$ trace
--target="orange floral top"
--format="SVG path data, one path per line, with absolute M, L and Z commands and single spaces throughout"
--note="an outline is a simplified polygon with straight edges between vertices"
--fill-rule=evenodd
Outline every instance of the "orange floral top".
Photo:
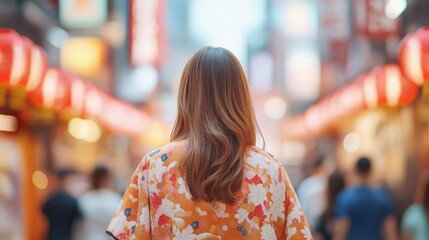
M 110 223 L 106 232 L 114 239 L 262 239 L 312 239 L 311 233 L 306 220 L 286 172 L 279 162 L 266 152 L 256 147 L 249 147 L 245 152 L 246 161 L 242 186 L 235 203 L 230 205 L 219 202 L 193 201 L 187 189 L 186 182 L 178 169 L 178 162 L 187 146 L 187 141 L 180 141 L 171 143 L 150 153 L 142 160 L 132 177 L 121 202 Z

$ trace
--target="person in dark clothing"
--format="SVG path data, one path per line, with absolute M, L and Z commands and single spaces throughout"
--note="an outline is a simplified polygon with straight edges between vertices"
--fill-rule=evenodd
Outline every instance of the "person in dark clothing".
M 396 221 L 393 212 L 393 203 L 391 198 L 387 192 L 381 188 L 376 188 L 371 186 L 371 171 L 372 165 L 370 160 L 365 157 L 361 157 L 357 162 L 355 166 L 355 172 L 357 177 L 357 181 L 355 185 L 347 188 L 340 193 L 336 200 L 334 210 L 335 217 L 334 234 L 334 240 L 378 240 L 382 239 L 393 240 L 397 239 Z
M 318 221 L 316 228 L 316 233 L 319 238 L 326 240 L 331 240 L 332 238 L 334 218 L 334 204 L 337 197 L 340 192 L 344 189 L 345 185 L 345 180 L 343 175 L 338 169 L 329 176 L 326 195 L 326 204 L 327 202 L 326 210 L 322 214 Z
M 44 205 L 42 210 L 48 221 L 49 225 L 49 229 L 48 234 L 46 240 L 71 240 L 72 236 L 73 228 L 74 224 L 80 215 L 77 199 L 67 192 L 67 186 L 69 183 L 71 176 L 75 174 L 74 170 L 67 169 L 65 170 L 61 170 L 57 173 L 58 183 L 58 190 L 51 195 L 47 200 Z

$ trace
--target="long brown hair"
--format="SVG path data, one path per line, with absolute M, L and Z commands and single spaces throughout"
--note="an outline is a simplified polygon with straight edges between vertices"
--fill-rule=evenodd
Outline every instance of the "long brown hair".
M 256 131 L 263 137 L 257 124 L 252 104 L 247 78 L 237 58 L 229 51 L 222 48 L 204 47 L 195 53 L 186 65 L 181 78 L 178 97 L 178 115 L 171 136 L 171 141 L 188 139 L 188 146 L 182 159 L 179 164 L 180 171 L 185 175 L 188 188 L 194 200 L 221 201 L 231 204 L 237 199 L 235 195 L 241 187 L 243 175 L 245 147 L 256 144 Z

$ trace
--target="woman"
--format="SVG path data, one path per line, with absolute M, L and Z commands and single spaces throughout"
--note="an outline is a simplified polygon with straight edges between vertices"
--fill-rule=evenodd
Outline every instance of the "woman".
M 333 226 L 334 214 L 334 204 L 337 197 L 339 193 L 343 190 L 345 186 L 345 182 L 343 174 L 339 170 L 335 170 L 330 176 L 328 180 L 328 184 L 326 193 L 326 199 L 327 205 L 326 209 L 321 216 L 317 225 L 316 230 L 318 234 L 320 239 L 328 240 L 332 239 Z
M 148 154 L 137 168 L 125 193 L 122 201 L 106 232 L 114 239 L 277 239 L 311 239 L 310 231 L 286 172 L 279 162 L 263 150 L 254 146 L 256 141 L 256 132 L 260 132 L 255 119 L 247 79 L 239 62 L 231 52 L 222 48 L 205 47 L 199 50 L 188 62 L 182 75 L 178 98 L 178 114 L 172 134 L 170 143 Z
M 83 217 L 80 228 L 78 232 L 80 235 L 75 239 L 96 240 L 103 239 L 107 236 L 104 235 L 104 229 L 109 225 L 109 218 L 116 208 L 121 199 L 120 195 L 109 189 L 110 181 L 110 172 L 108 168 L 104 166 L 96 166 L 93 171 L 90 177 L 92 188 L 91 190 L 81 196 L 77 201 Z
M 401 229 L 402 227 L 402 239 L 407 240 L 425 240 L 429 239 L 429 174 L 428 169 L 421 174 L 416 194 L 416 203 L 412 204 L 405 212 L 402 222 Z

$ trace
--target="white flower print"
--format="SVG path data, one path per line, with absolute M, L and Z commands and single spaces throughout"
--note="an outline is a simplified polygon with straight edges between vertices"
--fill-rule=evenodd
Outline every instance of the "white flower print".
M 248 179 L 252 179 L 255 175 L 256 177 L 256 173 L 252 171 L 244 171 L 244 177 Z
M 263 204 L 267 199 L 267 190 L 262 184 L 259 184 L 255 185 L 249 185 L 249 187 L 250 193 L 248 198 L 250 202 L 254 203 L 255 205 L 256 206 L 260 204 Z
M 151 192 L 155 193 L 159 195 L 159 193 L 160 189 L 157 187 L 157 183 L 162 182 L 163 182 L 163 177 L 165 173 L 170 171 L 177 163 L 178 162 L 171 162 L 167 167 L 163 165 L 162 159 L 160 158 L 157 159 L 151 163 L 149 174 L 149 180 L 150 178 L 149 185 L 149 189 L 151 189 Z
M 175 236 L 173 239 L 174 240 L 192 239 L 196 239 L 197 237 L 197 235 L 195 234 L 193 234 L 194 229 L 189 225 L 181 231 L 174 226 L 173 227 L 173 232 Z
M 192 197 L 187 188 L 186 182 L 184 178 L 180 177 L 177 181 L 179 185 L 178 192 L 180 194 L 185 194 L 185 198 L 187 199 L 191 199 Z
M 202 210 L 200 209 L 202 208 L 197 207 L 196 209 L 197 213 L 201 216 L 206 216 L 207 214 L 207 212 Z
M 250 157 L 247 158 L 246 161 L 248 164 L 256 168 L 259 163 L 261 162 L 260 155 L 258 154 L 254 151 L 250 151 L 249 154 L 250 152 Z
M 134 203 L 138 201 L 138 198 L 134 197 L 132 194 L 128 194 L 128 198 L 130 199 L 132 203 Z
M 277 239 L 275 231 L 273 227 L 269 224 L 264 224 L 262 228 L 262 230 L 261 235 L 262 239 L 267 240 L 273 240 Z
M 237 211 L 237 215 L 236 213 L 235 218 L 236 218 L 238 223 L 240 223 L 244 222 L 244 219 L 245 221 L 249 213 L 248 212 L 246 209 L 241 208 Z
M 293 224 L 293 220 L 296 219 L 300 222 L 301 218 L 301 211 L 299 207 L 295 206 L 294 206 L 290 212 L 288 213 L 287 220 L 287 224 L 288 226 L 292 224 Z
M 289 228 L 288 226 L 287 231 L 287 236 L 288 236 L 287 240 L 291 239 L 296 233 L 297 231 L 296 227 Z
M 160 182 L 164 179 L 162 178 L 165 173 L 170 171 L 177 163 L 178 162 L 171 162 L 168 166 L 164 166 L 164 163 L 161 158 L 159 158 L 154 161 L 155 166 L 149 172 L 150 175 L 152 175 L 151 179 L 153 178 Z
M 214 209 L 217 217 L 221 218 L 225 218 L 229 217 L 229 214 L 225 212 L 226 208 L 226 205 L 223 203 L 216 203 L 217 207 L 218 208 Z
M 214 235 L 210 233 L 202 233 L 198 235 L 196 239 L 198 240 L 213 239 L 221 239 L 221 237 L 219 236 Z
M 155 215 L 153 222 L 156 228 L 158 225 L 159 218 L 163 215 L 164 215 L 170 218 L 174 218 L 174 210 L 175 204 L 166 198 L 163 198 L 162 201 L 161 205 L 158 208 Z
M 270 186 L 270 191 L 272 194 L 272 202 L 270 202 L 270 215 L 271 215 L 270 219 L 273 221 L 277 221 L 278 218 L 281 218 L 283 221 L 285 216 L 284 213 L 284 207 L 285 195 L 286 187 L 283 181 L 278 183 L 271 183 Z
M 177 217 L 187 217 L 192 215 L 192 212 L 191 211 L 185 212 L 185 210 L 181 208 L 180 204 L 176 204 L 175 207 L 174 211 L 174 215 Z
M 149 231 L 150 225 L 150 218 L 149 213 L 150 215 L 149 207 L 147 206 L 145 207 L 142 208 L 142 209 L 139 217 L 141 225 L 144 226 L 145 230 L 145 231 Z
M 305 239 L 310 240 L 312 239 L 312 237 L 310 229 L 306 227 L 303 227 L 305 228 L 301 230 L 301 233 L 304 235 Z
M 121 212 L 116 216 L 114 224 L 111 230 L 112 234 L 114 234 L 114 235 L 122 233 L 124 230 L 125 229 L 130 229 L 136 225 L 136 221 L 128 221 L 126 215 Z
M 268 166 L 267 167 L 267 172 L 271 179 L 271 181 L 276 182 L 279 180 L 280 172 L 280 167 L 282 167 L 276 164 L 272 164 Z
M 247 163 L 256 168 L 257 168 L 259 164 L 259 167 L 261 169 L 268 169 L 270 163 L 266 158 L 266 157 L 254 151 L 250 151 L 249 154 L 250 152 L 251 157 L 247 158 Z

